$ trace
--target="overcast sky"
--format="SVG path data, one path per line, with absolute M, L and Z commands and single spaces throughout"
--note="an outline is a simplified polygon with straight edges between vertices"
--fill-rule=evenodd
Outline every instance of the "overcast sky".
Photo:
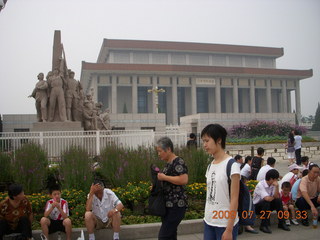
M 302 114 L 306 116 L 315 114 L 317 104 L 320 100 L 320 0 L 314 0 L 138 0 L 8 0 L 7 5 L 0 13 L 0 114 L 23 114 L 36 113 L 33 98 L 27 98 L 31 93 L 37 81 L 37 73 L 42 72 L 47 73 L 51 68 L 54 30 L 61 30 L 62 38 L 67 58 L 68 67 L 74 70 L 76 74 L 76 79 L 80 79 L 81 69 L 81 61 L 96 62 L 102 42 L 104 38 L 114 39 L 158 40 L 260 46 L 284 48 L 284 56 L 277 59 L 277 68 L 301 70 L 313 69 L 313 77 L 301 81 L 301 104 Z

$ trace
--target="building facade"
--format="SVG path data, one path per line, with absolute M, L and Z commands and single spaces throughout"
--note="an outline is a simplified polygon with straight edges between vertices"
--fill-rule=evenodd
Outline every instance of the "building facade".
M 313 70 L 302 70 L 280 69 L 276 68 L 276 59 L 283 56 L 283 48 L 278 48 L 232 45 L 197 43 L 104 39 L 98 58 L 96 63 L 82 62 L 81 82 L 85 92 L 89 92 L 93 90 L 95 101 L 103 103 L 104 108 L 108 108 L 112 114 L 131 114 L 133 121 L 138 118 L 139 114 L 151 114 L 156 117 L 158 113 L 165 113 L 165 121 L 167 125 L 185 124 L 184 119 L 191 119 L 187 116 L 199 116 L 194 118 L 201 120 L 201 116 L 210 116 L 209 121 L 216 122 L 215 116 L 221 116 L 222 119 L 227 118 L 230 125 L 238 123 L 242 115 L 249 119 L 260 119 L 290 121 L 294 121 L 296 115 L 292 113 L 291 94 L 295 95 L 295 111 L 299 120 L 301 115 L 300 92 L 300 80 L 311 77 Z M 165 91 L 157 93 L 153 90 L 157 88 Z

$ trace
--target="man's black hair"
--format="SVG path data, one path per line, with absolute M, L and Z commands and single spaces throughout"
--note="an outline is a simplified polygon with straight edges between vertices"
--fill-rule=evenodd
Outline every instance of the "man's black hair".
M 100 179 L 94 179 L 93 184 L 94 185 L 98 184 L 104 187 L 105 186 L 103 181 Z
M 281 189 L 285 188 L 289 188 L 291 191 L 291 186 L 290 182 L 283 182 L 281 186 Z
M 307 174 L 308 176 L 309 170 L 308 169 L 304 169 L 302 172 L 302 177 L 306 176 Z
M 227 135 L 227 132 L 225 128 L 218 124 L 209 124 L 202 130 L 201 134 L 201 138 L 205 135 L 209 136 L 210 137 L 217 143 L 218 139 L 221 139 L 221 146 L 224 150 L 225 148 L 226 139 Z
M 14 183 L 10 185 L 8 189 L 8 195 L 10 199 L 14 200 L 14 197 L 18 195 L 22 192 L 23 192 L 23 188 L 22 185 Z
M 271 179 L 278 179 L 279 177 L 279 172 L 275 169 L 270 169 L 266 174 L 265 180 L 267 180 L 267 181 Z
M 193 133 L 190 133 L 189 137 L 192 139 L 195 139 L 196 137 L 197 136 Z
M 237 155 L 233 158 L 237 161 L 239 160 L 243 157 L 241 155 Z
M 316 167 L 320 168 L 319 167 L 318 165 L 313 163 L 314 164 L 310 164 L 309 169 L 310 172 L 312 169 L 312 168 Z
M 309 157 L 307 156 L 302 156 L 301 158 L 301 162 L 305 162 L 309 161 Z
M 262 147 L 258 147 L 260 148 L 257 148 L 257 154 L 261 156 L 264 152 L 264 149 Z
M 53 191 L 60 191 L 61 193 L 61 186 L 58 184 L 54 184 L 50 186 L 49 189 L 49 194 L 52 194 Z
M 269 164 L 270 166 L 275 164 L 276 160 L 276 159 L 272 157 L 268 157 L 267 162 L 268 166 Z

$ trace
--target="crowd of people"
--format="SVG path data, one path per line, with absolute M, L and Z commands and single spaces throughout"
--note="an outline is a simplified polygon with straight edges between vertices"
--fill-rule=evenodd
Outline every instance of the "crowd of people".
M 307 156 L 301 157 L 301 137 L 296 133 L 294 137 L 292 131 L 289 135 L 287 146 L 289 163 L 288 172 L 282 177 L 276 169 L 276 158 L 268 157 L 264 166 L 264 148 L 258 147 L 256 157 L 246 156 L 244 161 L 242 155 L 236 155 L 231 166 L 230 177 L 226 171 L 227 165 L 233 157 L 225 152 L 227 132 L 220 124 L 210 124 L 201 131 L 201 137 L 204 149 L 213 159 L 209 164 L 205 173 L 207 186 L 206 200 L 204 214 L 204 240 L 221 239 L 237 239 L 237 235 L 244 230 L 253 234 L 260 233 L 251 226 L 240 226 L 238 214 L 230 214 L 238 212 L 239 194 L 241 194 L 239 181 L 258 180 L 257 184 L 253 194 L 253 202 L 257 216 L 261 219 L 260 230 L 265 233 L 272 233 L 270 226 L 270 214 L 273 210 L 277 210 L 278 228 L 286 231 L 290 231 L 289 225 L 298 225 L 300 219 L 303 226 L 309 226 L 309 209 L 312 213 L 313 225 L 317 224 L 320 202 L 320 170 L 317 164 L 310 163 Z M 165 167 L 157 173 L 157 179 L 163 183 L 163 193 L 165 205 L 165 215 L 161 217 L 161 225 L 158 236 L 158 240 L 177 239 L 177 228 L 185 215 L 188 205 L 185 187 L 188 182 L 188 168 L 184 160 L 174 153 L 174 145 L 170 138 L 164 137 L 157 141 L 156 146 L 158 157 L 166 163 Z M 113 191 L 105 187 L 103 181 L 96 179 L 92 184 L 87 199 L 84 221 L 90 240 L 95 240 L 95 230 L 106 228 L 113 228 L 113 240 L 120 239 L 121 211 L 124 207 L 120 200 Z M 33 220 L 32 207 L 25 195 L 22 186 L 18 184 L 12 184 L 8 190 L 8 198 L 0 203 L 0 240 L 5 235 L 14 232 L 20 232 L 23 239 L 32 239 L 31 224 Z M 67 240 L 71 240 L 72 230 L 72 223 L 69 217 L 68 202 L 61 197 L 61 187 L 57 185 L 52 185 L 49 190 L 51 199 L 47 201 L 43 216 L 40 221 L 42 232 L 41 236 L 42 240 L 49 240 L 49 234 L 58 231 L 65 231 Z M 197 148 L 196 136 L 192 134 L 187 146 L 191 148 Z M 219 216 L 213 214 L 218 212 L 225 213 Z

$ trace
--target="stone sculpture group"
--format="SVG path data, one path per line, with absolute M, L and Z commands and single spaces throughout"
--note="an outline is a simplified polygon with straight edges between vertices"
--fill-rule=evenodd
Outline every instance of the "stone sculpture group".
M 52 71 L 49 71 L 44 81 L 44 73 L 38 73 L 38 81 L 32 93 L 29 97 L 35 98 L 36 102 L 35 102 L 37 113 L 37 118 L 38 122 L 51 122 L 80 121 L 85 130 L 107 130 L 111 129 L 110 125 L 109 110 L 102 111 L 102 104 L 93 102 L 93 91 L 89 94 L 85 95 L 80 82 L 75 79 L 75 73 L 69 69 L 66 68 L 65 60 L 61 58 L 60 61 L 60 69 L 56 68 Z

